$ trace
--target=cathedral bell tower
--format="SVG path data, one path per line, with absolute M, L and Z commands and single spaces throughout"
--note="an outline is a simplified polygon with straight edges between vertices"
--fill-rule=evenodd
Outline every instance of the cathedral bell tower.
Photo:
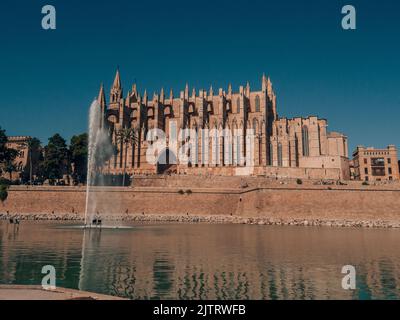
M 122 98 L 122 90 L 120 76 L 119 69 L 117 69 L 117 70 L 113 84 L 111 88 L 110 99 L 110 107 L 112 107 L 112 104 L 117 104 L 117 106 Z

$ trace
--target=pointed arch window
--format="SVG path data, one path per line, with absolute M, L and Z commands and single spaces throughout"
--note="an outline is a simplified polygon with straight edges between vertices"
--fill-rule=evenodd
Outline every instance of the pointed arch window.
M 280 142 L 278 145 L 278 166 L 283 166 L 282 153 L 282 145 Z
M 260 97 L 257 95 L 255 98 L 255 112 L 260 112 Z
M 254 118 L 253 120 L 253 124 L 252 122 L 253 129 L 254 131 L 253 130 L 254 135 L 257 135 L 258 131 L 258 123 L 256 118 Z
M 303 126 L 302 129 L 302 136 L 303 152 L 303 156 L 309 156 L 309 135 L 308 128 L 307 126 Z
M 219 132 L 216 124 L 215 127 L 213 139 L 214 152 L 213 159 L 213 165 L 217 166 L 219 163 Z
M 238 97 L 236 102 L 237 108 L 237 113 L 240 113 L 240 98 Z
M 273 166 L 273 145 L 271 142 L 269 145 L 269 165 L 272 166 Z

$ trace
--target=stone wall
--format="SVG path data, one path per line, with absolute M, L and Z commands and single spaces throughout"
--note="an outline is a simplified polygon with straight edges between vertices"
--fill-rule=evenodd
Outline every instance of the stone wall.
M 246 172 L 245 175 L 270 177 L 279 178 L 285 178 L 316 179 L 321 179 L 321 178 L 333 180 L 342 180 L 340 179 L 348 180 L 350 176 L 342 172 L 340 168 L 317 168 L 283 167 L 261 166 L 255 166 L 250 169 L 243 167 L 223 167 L 225 166 L 217 167 L 194 167 L 178 166 L 178 171 L 180 174 L 197 175 L 203 176 L 208 174 L 226 176 L 239 176 L 242 172 Z M 337 161 L 341 161 L 340 157 L 337 157 Z M 248 173 L 244 170 L 251 170 Z
M 372 220 L 400 220 L 400 189 L 387 189 L 357 188 L 334 186 L 289 186 L 283 185 L 279 186 L 252 188 L 218 189 L 166 187 L 109 188 L 95 188 L 94 192 L 98 200 L 97 210 L 102 214 L 116 215 L 121 214 L 198 215 L 229 215 L 247 217 L 264 217 L 280 219 L 341 219 L 360 220 L 365 219 Z M 12 187 L 9 192 L 9 197 L 0 208 L 0 213 L 41 214 L 67 214 L 74 213 L 79 216 L 83 216 L 85 204 L 85 189 L 77 187 Z

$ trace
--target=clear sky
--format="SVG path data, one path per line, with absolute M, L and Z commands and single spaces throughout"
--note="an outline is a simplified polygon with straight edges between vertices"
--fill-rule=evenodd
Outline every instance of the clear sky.
M 286 117 L 316 115 L 328 119 L 329 129 L 348 134 L 351 153 L 357 144 L 380 147 L 395 143 L 400 148 L 400 1 L 394 0 L 306 0 L 186 1 L 134 1 L 27 0 L 23 1 L 2 0 L 0 6 L 0 125 L 11 135 L 27 135 L 36 136 L 46 143 L 49 136 L 57 132 L 67 138 L 86 130 L 88 106 L 97 94 L 101 81 L 109 91 L 117 67 L 119 64 L 125 94 L 136 78 L 139 90 L 146 88 L 150 94 L 164 86 L 167 93 L 172 86 L 176 94 L 188 83 L 191 88 L 227 87 L 230 81 L 235 91 L 248 80 L 253 89 L 260 89 L 262 72 L 271 77 L 278 99 L 278 114 Z M 41 28 L 41 7 L 46 4 L 55 5 L 57 12 L 57 30 L 47 32 Z M 341 7 L 346 4 L 354 4 L 357 14 L 357 30 L 347 32 L 341 28 Z

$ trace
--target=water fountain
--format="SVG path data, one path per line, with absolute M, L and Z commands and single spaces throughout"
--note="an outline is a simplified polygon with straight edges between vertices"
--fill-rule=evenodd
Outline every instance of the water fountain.
M 97 173 L 99 172 L 98 168 L 104 164 L 104 159 L 107 159 L 107 154 L 111 154 L 113 147 L 109 138 L 107 130 L 102 125 L 102 117 L 101 108 L 99 103 L 96 98 L 92 103 L 89 110 L 88 133 L 88 149 L 87 172 L 86 197 L 84 223 L 83 229 L 90 228 L 99 226 L 93 221 L 98 221 L 103 222 L 101 217 L 98 214 L 98 197 L 103 198 L 104 196 L 102 188 L 94 190 L 95 185 L 104 186 L 102 175 Z M 130 227 L 106 225 L 102 224 L 101 228 L 128 228 Z M 106 209 L 103 203 L 102 210 Z
M 87 171 L 86 196 L 85 206 L 84 225 L 78 227 L 83 229 L 82 250 L 80 266 L 81 269 L 79 277 L 79 282 L 78 286 L 79 290 L 86 290 L 93 273 L 87 272 L 86 259 L 90 259 L 90 253 L 94 251 L 101 239 L 101 232 L 91 232 L 92 228 L 96 229 L 92 222 L 94 218 L 99 219 L 96 215 L 98 210 L 97 205 L 97 197 L 102 194 L 102 190 L 93 190 L 97 181 L 97 185 L 103 185 L 101 175 L 97 175 L 99 166 L 103 165 L 104 153 L 112 151 L 112 146 L 106 130 L 101 124 L 102 120 L 101 108 L 96 98 L 92 103 L 89 110 L 88 127 L 88 148 Z M 128 226 L 115 226 L 103 224 L 100 229 L 128 229 L 132 228 Z M 88 258 L 86 252 L 90 252 Z
M 96 165 L 96 161 L 98 152 L 102 152 L 103 144 L 107 140 L 101 137 L 105 135 L 104 130 L 100 125 L 101 121 L 101 108 L 96 98 L 92 103 L 89 110 L 88 133 L 88 149 L 87 172 L 86 197 L 84 223 L 84 227 L 91 227 L 94 216 L 94 208 L 92 205 L 91 209 L 89 206 L 94 199 L 91 199 L 91 187 L 94 183 L 95 177 L 94 172 Z

